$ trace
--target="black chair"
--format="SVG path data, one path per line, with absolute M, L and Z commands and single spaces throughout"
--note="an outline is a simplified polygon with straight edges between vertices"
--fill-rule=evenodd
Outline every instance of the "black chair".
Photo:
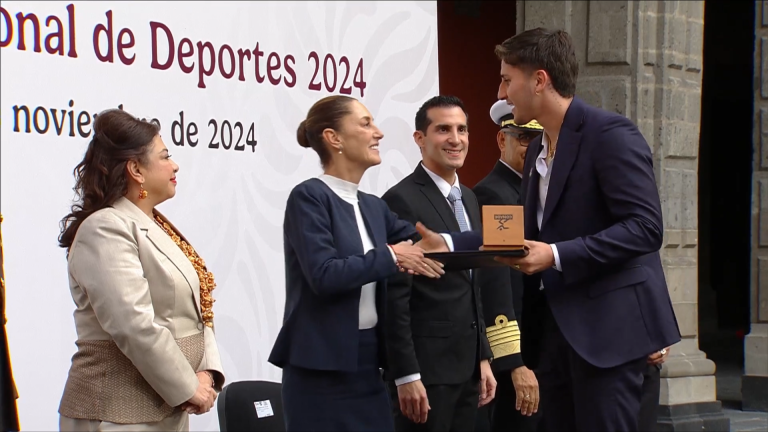
M 241 381 L 231 383 L 225 386 L 218 397 L 217 408 L 219 423 L 221 432 L 254 431 L 285 432 L 284 416 L 281 395 L 281 383 L 262 381 Z

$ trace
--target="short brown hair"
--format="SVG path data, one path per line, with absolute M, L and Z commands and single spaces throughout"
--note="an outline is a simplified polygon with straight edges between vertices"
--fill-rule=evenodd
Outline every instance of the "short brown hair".
M 527 30 L 506 40 L 495 48 L 495 53 L 499 59 L 511 66 L 518 67 L 530 73 L 536 70 L 545 70 L 549 75 L 553 86 L 557 93 L 566 98 L 574 96 L 575 92 L 579 66 L 572 40 L 569 34 L 562 30 L 550 30 L 541 27 Z

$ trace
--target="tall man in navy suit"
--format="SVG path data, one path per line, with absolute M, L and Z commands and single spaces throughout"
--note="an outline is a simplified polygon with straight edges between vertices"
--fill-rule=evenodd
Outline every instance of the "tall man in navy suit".
M 566 32 L 537 28 L 518 34 L 495 48 L 501 63 L 501 82 L 498 96 L 513 106 L 514 121 L 523 124 L 535 119 L 544 127 L 544 134 L 530 143 L 524 167 L 522 188 L 528 256 L 504 261 L 525 274 L 522 329 L 522 353 L 526 365 L 533 368 L 540 382 L 542 430 L 637 431 L 644 371 L 648 355 L 680 341 L 680 335 L 663 273 L 659 252 L 663 239 L 663 219 L 650 148 L 634 124 L 625 117 L 590 106 L 575 96 L 578 66 L 571 38 Z M 479 232 L 452 234 L 453 250 L 477 250 L 483 244 Z M 420 225 L 421 245 L 429 250 L 439 250 L 444 237 L 428 232 Z

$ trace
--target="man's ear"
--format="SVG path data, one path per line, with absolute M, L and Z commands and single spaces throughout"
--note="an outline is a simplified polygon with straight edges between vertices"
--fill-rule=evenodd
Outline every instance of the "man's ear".
M 500 129 L 497 133 L 497 144 L 501 153 L 504 153 L 506 146 L 506 134 L 501 130 Z
M 423 152 L 424 145 L 425 135 L 422 131 L 416 130 L 413 134 L 414 141 Z

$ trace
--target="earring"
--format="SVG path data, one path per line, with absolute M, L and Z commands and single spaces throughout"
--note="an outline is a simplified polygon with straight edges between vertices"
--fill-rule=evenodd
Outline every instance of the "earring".
M 340 147 L 339 152 L 339 154 L 342 154 L 342 147 Z
M 139 199 L 146 199 L 148 195 L 148 193 L 143 187 L 143 182 L 140 186 Z

